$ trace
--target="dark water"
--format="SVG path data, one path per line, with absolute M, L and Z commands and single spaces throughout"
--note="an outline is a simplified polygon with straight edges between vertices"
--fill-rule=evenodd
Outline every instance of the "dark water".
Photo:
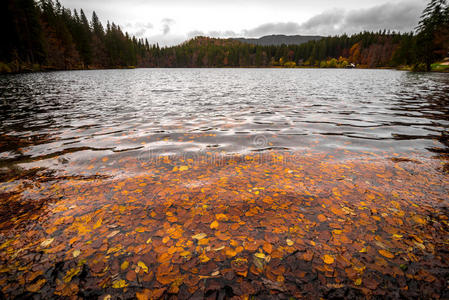
M 60 72 L 27 74 L 0 77 L 0 164 L 4 167 L 33 162 L 54 168 L 65 168 L 68 161 L 73 168 L 89 159 L 105 155 L 142 155 L 142 151 L 149 151 L 153 154 L 164 155 L 191 153 L 212 150 L 224 153 L 244 153 L 271 149 L 292 150 L 312 149 L 331 152 L 336 149 L 374 153 L 429 156 L 448 154 L 449 102 L 449 76 L 445 74 L 419 74 L 385 70 L 247 69 L 138 69 L 134 70 L 112 70 Z

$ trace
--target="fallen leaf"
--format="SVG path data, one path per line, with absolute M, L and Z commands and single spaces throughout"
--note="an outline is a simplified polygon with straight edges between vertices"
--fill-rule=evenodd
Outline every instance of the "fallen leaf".
M 219 225 L 220 224 L 216 221 L 214 221 L 210 224 L 210 228 L 213 229 L 217 229 Z
M 117 231 L 112 231 L 108 236 L 107 234 L 107 238 L 112 238 L 113 237 L 121 231 L 115 230 Z
M 146 273 L 148 273 L 149 270 L 147 266 L 146 266 L 144 262 L 140 261 L 136 264 Z
M 151 295 L 151 291 L 149 289 L 145 289 L 141 292 L 136 292 L 136 298 L 139 300 L 146 300 L 150 299 Z
M 125 280 L 121 279 L 113 281 L 112 286 L 112 288 L 116 288 L 116 289 L 120 288 L 124 288 L 124 287 L 128 286 L 128 285 Z
M 201 240 L 207 237 L 208 236 L 204 233 L 200 233 L 198 234 L 197 234 L 193 236 L 192 235 L 192 239 Z
M 328 264 L 333 264 L 335 260 L 333 256 L 329 255 L 324 255 L 322 258 L 325 263 Z
M 121 270 L 126 270 L 128 268 L 129 264 L 129 262 L 128 261 L 124 261 L 121 265 Z
M 232 257 L 236 256 L 237 252 L 233 249 L 230 248 L 225 251 L 226 256 L 231 257 Z
M 75 249 L 77 250 L 74 250 L 72 254 L 74 258 L 78 257 L 80 255 L 81 251 L 79 249 Z
M 54 240 L 54 238 L 49 238 L 51 239 L 47 239 L 43 241 L 40 245 L 41 247 L 45 248 L 49 246 Z
M 26 287 L 26 290 L 30 292 L 36 292 L 40 291 L 44 284 L 46 283 L 46 279 L 40 279 L 35 283 Z
M 377 251 L 383 256 L 387 258 L 394 258 L 394 254 L 393 254 L 390 252 L 386 250 L 384 250 L 382 249 Z

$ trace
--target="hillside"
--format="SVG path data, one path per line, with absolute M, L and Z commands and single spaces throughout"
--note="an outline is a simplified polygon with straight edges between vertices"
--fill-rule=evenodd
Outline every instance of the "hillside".
M 234 39 L 244 43 L 265 46 L 271 46 L 273 45 L 278 46 L 283 44 L 288 45 L 300 45 L 306 43 L 310 41 L 319 40 L 323 38 L 322 36 L 312 36 L 290 35 L 292 36 L 284 35 L 271 35 L 267 36 L 264 36 L 260 38 L 238 38 Z

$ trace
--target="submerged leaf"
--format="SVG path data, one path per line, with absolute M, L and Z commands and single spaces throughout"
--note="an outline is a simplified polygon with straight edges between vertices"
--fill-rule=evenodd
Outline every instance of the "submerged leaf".
M 128 286 L 128 285 L 125 280 L 121 279 L 113 281 L 112 286 L 112 288 L 118 289 L 119 288 L 123 288 L 127 286 Z
M 148 273 L 149 270 L 147 266 L 146 266 L 144 262 L 140 261 L 136 264 L 146 273 Z
M 41 247 L 45 248 L 49 246 L 54 240 L 54 238 L 49 238 L 51 239 L 47 239 L 43 241 L 40 245 Z
M 322 258 L 325 263 L 328 264 L 333 264 L 335 260 L 333 256 L 329 255 L 324 255 Z
M 35 283 L 26 287 L 26 290 L 30 292 L 36 292 L 40 291 L 44 284 L 46 283 L 46 279 L 40 279 Z
M 207 235 L 204 233 L 200 233 L 198 234 L 197 234 L 193 236 L 192 235 L 192 239 L 200 240 L 204 239 Z
M 213 229 L 217 229 L 219 225 L 220 224 L 216 221 L 214 221 L 210 224 L 210 228 Z
M 395 255 L 390 252 L 386 250 L 384 250 L 382 249 L 377 251 L 383 256 L 392 259 L 390 258 L 394 258 Z

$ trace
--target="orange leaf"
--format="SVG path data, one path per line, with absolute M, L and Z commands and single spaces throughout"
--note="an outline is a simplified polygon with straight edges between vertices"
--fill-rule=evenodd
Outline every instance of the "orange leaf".
M 214 221 L 210 224 L 210 228 L 213 229 L 217 229 L 219 225 L 220 224 L 216 221 Z
M 377 251 L 383 256 L 392 259 L 390 258 L 394 258 L 394 254 L 393 254 L 390 252 L 382 249 Z
M 322 258 L 325 263 L 328 264 L 333 264 L 335 260 L 333 256 L 329 255 L 324 255 Z

